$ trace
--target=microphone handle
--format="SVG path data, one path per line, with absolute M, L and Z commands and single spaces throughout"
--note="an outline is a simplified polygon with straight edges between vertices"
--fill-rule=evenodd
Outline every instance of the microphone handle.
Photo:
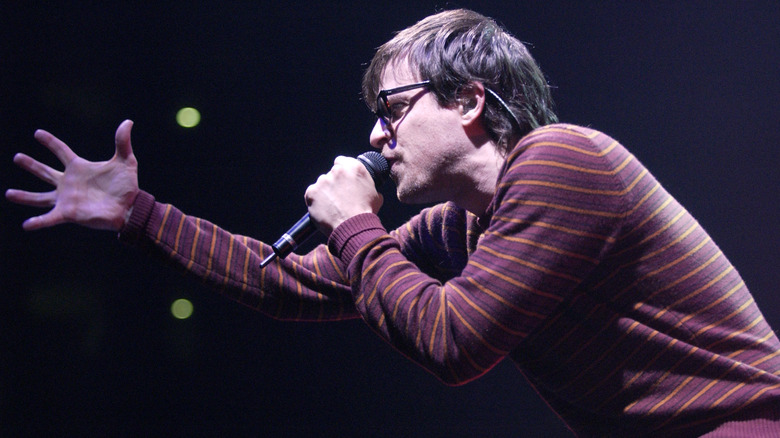
M 260 263 L 261 268 L 266 266 L 276 257 L 284 258 L 313 234 L 315 233 L 316 229 L 310 219 L 309 213 L 307 213 L 297 222 L 272 245 L 273 252 Z

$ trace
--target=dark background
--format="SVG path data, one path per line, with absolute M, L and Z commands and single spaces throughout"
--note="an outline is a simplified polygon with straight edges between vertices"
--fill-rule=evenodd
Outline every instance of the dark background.
M 11 165 L 14 152 L 23 151 L 61 169 L 55 158 L 31 137 L 36 128 L 48 129 L 89 160 L 107 160 L 113 152 L 113 133 L 122 119 L 134 119 L 133 145 L 140 164 L 140 187 L 190 213 L 208 219 L 234 232 L 272 241 L 305 211 L 301 193 L 339 155 L 355 155 L 367 149 L 373 118 L 359 98 L 361 75 L 375 48 L 397 31 L 440 9 L 465 6 L 495 18 L 526 43 L 552 82 L 561 120 L 600 128 L 624 143 L 699 220 L 740 271 L 770 323 L 780 329 L 777 148 L 780 143 L 780 2 L 770 1 L 618 2 L 503 1 L 455 2 L 255 2 L 127 2 L 0 3 L 0 186 L 48 191 L 49 187 Z M 393 350 L 359 321 L 326 324 L 278 322 L 233 303 L 117 241 L 114 235 L 69 225 L 30 233 L 21 231 L 21 221 L 39 211 L 2 201 L 0 303 L 0 435 L 209 436 L 567 436 L 566 429 L 508 361 L 465 387 L 449 388 Z M 388 227 L 395 227 L 416 210 L 396 203 L 392 187 L 387 187 L 382 217 Z M 202 124 L 188 131 L 175 125 L 175 113 L 182 106 L 194 106 L 202 112 Z M 194 302 L 194 316 L 182 321 L 170 317 L 170 303 L 181 296 Z

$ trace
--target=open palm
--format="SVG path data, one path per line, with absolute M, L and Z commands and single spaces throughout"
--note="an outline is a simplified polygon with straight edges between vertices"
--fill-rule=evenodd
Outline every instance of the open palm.
M 18 204 L 47 208 L 54 207 L 45 214 L 27 219 L 23 224 L 24 230 L 34 230 L 53 226 L 64 223 L 74 223 L 92 228 L 117 231 L 121 229 L 138 192 L 137 161 L 133 153 L 130 138 L 132 122 L 126 119 L 118 128 L 115 136 L 116 150 L 111 160 L 100 162 L 92 162 L 79 157 L 63 142 L 48 132 L 41 130 L 36 131 L 35 138 L 52 152 L 65 167 L 63 171 L 58 171 L 22 153 L 18 153 L 14 158 L 15 164 L 56 187 L 51 192 L 31 192 L 14 189 L 7 190 L 6 195 L 7 199 Z

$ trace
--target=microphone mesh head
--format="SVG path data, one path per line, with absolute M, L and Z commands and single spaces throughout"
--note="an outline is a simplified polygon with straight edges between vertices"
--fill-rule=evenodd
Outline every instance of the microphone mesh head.
M 377 189 L 382 185 L 389 175 L 389 166 L 387 160 L 379 153 L 375 151 L 369 151 L 358 156 L 357 159 L 365 166 L 375 183 Z

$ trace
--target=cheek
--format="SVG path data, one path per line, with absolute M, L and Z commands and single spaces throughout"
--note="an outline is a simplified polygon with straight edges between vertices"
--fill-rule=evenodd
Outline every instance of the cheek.
M 459 126 L 458 124 L 459 116 L 451 110 L 440 108 L 436 102 L 425 102 L 423 97 L 396 128 L 396 132 L 390 147 L 395 148 L 395 141 L 405 157 L 412 155 L 416 157 L 415 164 L 419 164 L 423 161 L 433 158 L 448 149 Z

